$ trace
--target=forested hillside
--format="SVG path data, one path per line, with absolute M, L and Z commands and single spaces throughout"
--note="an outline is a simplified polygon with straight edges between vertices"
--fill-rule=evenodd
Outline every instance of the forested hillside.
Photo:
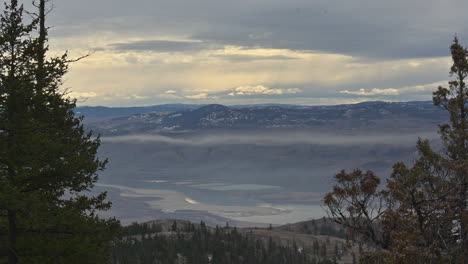
M 112 263 L 137 263 L 142 264 L 159 263 L 163 264 L 184 263 L 202 264 L 207 263 L 259 264 L 292 263 L 298 264 L 307 263 L 352 263 L 351 252 L 344 240 L 335 237 L 287 232 L 275 228 L 259 229 L 241 229 L 226 227 L 208 227 L 203 222 L 198 224 L 182 221 L 161 220 L 142 224 L 134 224 L 124 228 L 124 240 L 115 244 L 113 252 Z M 322 222 L 317 224 L 311 220 L 311 225 L 320 226 L 317 230 L 318 234 L 333 229 L 332 225 L 328 226 Z

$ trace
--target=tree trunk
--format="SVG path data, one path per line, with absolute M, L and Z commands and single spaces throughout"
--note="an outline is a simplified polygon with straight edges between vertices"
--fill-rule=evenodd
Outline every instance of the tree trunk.
M 459 183 L 460 185 L 459 198 L 459 212 L 458 212 L 460 220 L 460 247 L 461 245 L 463 263 L 466 263 L 466 259 L 468 254 L 468 239 L 466 229 L 466 224 L 464 220 L 464 214 L 467 209 L 467 200 L 468 179 L 465 171 L 461 171 L 458 176 L 460 181 Z M 460 108 L 460 132 L 459 130 L 460 138 L 460 160 L 465 163 L 468 162 L 468 149 L 466 149 L 466 138 L 468 132 L 466 126 L 466 117 L 467 111 L 465 104 L 465 90 L 464 75 L 460 75 L 460 89 L 459 94 L 460 98 L 458 103 Z M 466 68 L 465 71 L 468 71 Z
M 39 41 L 37 57 L 37 70 L 36 74 L 37 86 L 36 88 L 38 92 L 45 88 L 44 82 L 45 76 L 44 77 L 45 70 L 44 72 L 45 57 L 46 49 L 45 45 L 47 34 L 47 30 L 45 26 L 45 19 L 46 15 L 45 8 L 45 4 L 46 0 L 40 0 L 39 7 L 39 36 L 38 41 Z
M 8 236 L 9 243 L 8 254 L 9 264 L 17 264 L 18 262 L 18 258 L 16 248 L 17 238 L 18 232 L 16 222 L 16 212 L 14 211 L 8 211 L 9 228 L 9 232 Z

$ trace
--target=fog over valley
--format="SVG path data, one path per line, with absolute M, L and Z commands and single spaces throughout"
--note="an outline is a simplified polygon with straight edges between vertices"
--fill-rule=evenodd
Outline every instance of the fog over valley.
M 163 144 L 200 146 L 233 145 L 248 145 L 275 146 L 304 144 L 309 145 L 402 145 L 413 144 L 418 138 L 433 139 L 437 139 L 437 133 L 423 131 L 419 133 L 406 134 L 396 133 L 380 134 L 372 133 L 368 135 L 356 134 L 322 134 L 312 131 L 298 131 L 298 129 L 274 131 L 236 132 L 224 132 L 212 133 L 208 132 L 200 134 L 179 135 L 175 136 L 155 135 L 132 135 L 105 137 L 101 138 L 104 143 L 133 143 L 138 144 L 159 143 Z
M 125 117 L 110 117 L 89 123 L 90 127 L 103 132 L 99 156 L 109 158 L 107 169 L 101 173 L 99 189 L 110 190 L 110 198 L 113 202 L 113 210 L 107 213 L 117 215 L 123 222 L 140 221 L 155 218 L 176 218 L 194 221 L 200 219 L 213 224 L 222 224 L 227 221 L 240 226 L 244 225 L 295 222 L 325 216 L 321 207 L 323 194 L 331 188 L 333 176 L 342 169 L 351 170 L 357 168 L 374 171 L 383 177 L 388 177 L 395 162 L 402 161 L 410 163 L 417 157 L 415 146 L 418 138 L 429 139 L 434 145 L 438 142 L 435 123 L 438 119 L 424 116 L 425 110 L 412 109 L 384 112 L 387 118 L 381 119 L 377 116 L 350 116 L 349 106 L 337 106 L 345 116 L 336 115 L 331 117 L 321 114 L 323 120 L 307 125 L 271 126 L 267 124 L 291 123 L 284 113 L 277 115 L 278 119 L 266 117 L 271 112 L 287 112 L 294 108 L 276 109 L 260 108 L 268 114 L 259 117 L 255 115 L 251 119 L 253 125 L 232 127 L 230 108 L 215 108 L 196 115 L 192 113 L 199 108 L 161 114 L 165 116 L 179 116 L 191 115 L 189 121 L 171 129 L 153 127 L 151 113 Z M 135 129 L 117 133 L 114 129 L 124 127 L 122 121 L 129 122 Z M 344 125 L 351 118 L 358 118 L 362 125 L 356 126 Z M 376 113 L 393 105 L 384 104 L 374 106 Z M 406 124 L 396 127 L 391 123 Z M 410 115 L 414 122 L 406 121 Z M 294 122 L 301 122 L 296 115 Z M 197 126 L 197 121 L 205 127 Z M 318 115 L 314 112 L 307 116 Z

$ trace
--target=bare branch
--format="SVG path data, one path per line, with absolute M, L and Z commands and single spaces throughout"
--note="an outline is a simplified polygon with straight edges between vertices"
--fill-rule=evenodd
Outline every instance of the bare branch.
M 91 56 L 92 55 L 97 51 L 94 50 L 85 55 L 79 57 L 75 59 L 67 60 L 64 62 L 69 63 L 74 63 Z

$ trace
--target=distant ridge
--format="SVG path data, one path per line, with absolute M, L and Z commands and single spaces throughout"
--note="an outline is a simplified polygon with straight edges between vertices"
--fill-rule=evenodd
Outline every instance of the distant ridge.
M 164 104 L 160 105 L 149 106 L 135 107 L 115 107 L 93 106 L 83 106 L 77 107 L 75 111 L 77 115 L 82 115 L 89 118 L 106 118 L 122 116 L 127 116 L 152 112 L 173 112 L 186 110 L 198 108 L 203 105 L 183 104 Z
M 178 112 L 200 108 L 209 105 L 205 104 L 163 104 L 159 105 L 147 106 L 123 107 L 90 106 L 78 106 L 75 111 L 78 115 L 82 115 L 89 118 L 107 118 L 140 114 L 144 114 L 154 112 Z M 347 107 L 352 106 L 377 105 L 382 104 L 423 104 L 432 105 L 432 101 L 420 101 L 400 102 L 392 103 L 380 101 L 371 101 L 367 102 L 363 102 L 355 104 L 329 105 L 310 106 L 290 104 L 256 104 L 232 105 L 211 104 L 215 105 L 238 109 L 245 108 L 259 109 L 268 108 L 331 108 L 343 106 Z
M 142 133 L 153 133 L 175 131 L 188 131 L 210 129 L 244 129 L 277 128 L 332 127 L 336 129 L 362 129 L 379 127 L 390 129 L 412 127 L 419 123 L 439 123 L 447 118 L 445 112 L 428 101 L 416 102 L 382 102 L 376 101 L 345 105 L 318 106 L 282 105 L 269 105 L 227 106 L 218 104 L 202 105 L 165 105 L 142 108 L 79 108 L 77 112 L 88 117 L 101 118 L 108 116 L 107 120 L 100 122 L 94 122 L 90 127 L 105 135 L 118 135 Z M 141 113 L 126 115 L 138 111 L 146 111 Z

